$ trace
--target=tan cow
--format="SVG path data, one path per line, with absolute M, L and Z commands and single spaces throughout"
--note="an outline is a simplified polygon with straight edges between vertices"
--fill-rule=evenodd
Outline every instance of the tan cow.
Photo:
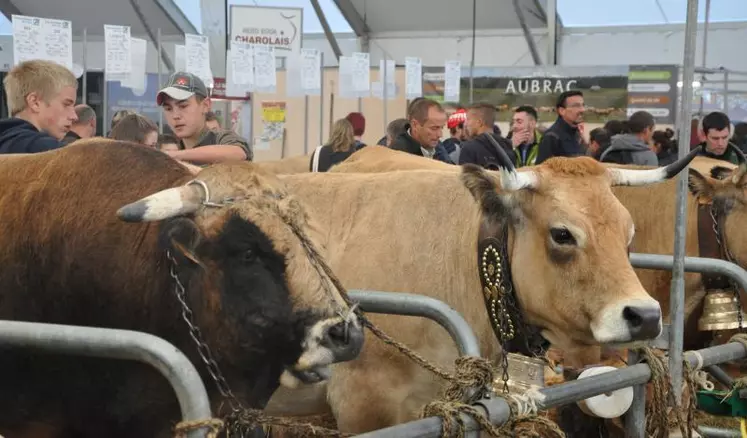
M 284 174 L 292 174 L 310 172 L 311 153 L 310 155 L 305 155 L 289 157 L 277 160 L 258 162 L 255 163 L 256 166 L 266 172 L 277 175 Z
M 511 262 L 502 272 L 511 272 L 513 290 L 525 322 L 542 328 L 542 336 L 568 352 L 594 344 L 623 343 L 655 337 L 661 332 L 660 308 L 641 285 L 627 259 L 628 246 L 634 235 L 631 216 L 612 194 L 611 185 L 644 185 L 662 181 L 683 168 L 688 160 L 669 167 L 645 171 L 608 169 L 589 158 L 569 159 L 558 158 L 526 171 L 493 173 L 465 165 L 461 174 L 448 169 L 364 174 L 329 173 L 288 175 L 281 178 L 293 192 L 329 230 L 325 242 L 331 265 L 347 287 L 422 294 L 442 300 L 462 314 L 478 336 L 483 354 L 494 359 L 500 350 L 485 306 L 479 271 L 478 248 L 486 243 L 477 234 L 496 238 Z M 346 366 L 337 366 L 325 390 L 341 431 L 360 433 L 416 419 L 424 404 L 436 398 L 442 382 L 369 335 L 359 359 Z M 423 319 L 383 315 L 370 317 L 380 327 L 437 364 L 449 368 L 458 354 L 444 330 L 434 323 Z M 279 390 L 267 410 L 282 413 L 310 413 L 303 404 L 324 403 L 324 387 L 316 387 L 299 396 Z M 506 237 L 494 228 L 501 222 L 508 224 Z M 516 332 L 525 328 L 516 319 Z M 283 404 L 301 398 L 303 403 Z

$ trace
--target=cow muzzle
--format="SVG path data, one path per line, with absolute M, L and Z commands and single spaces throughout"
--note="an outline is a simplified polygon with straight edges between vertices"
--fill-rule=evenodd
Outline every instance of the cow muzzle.
M 357 315 L 352 314 L 346 317 L 335 317 L 319 321 L 307 331 L 307 336 L 304 342 L 304 350 L 295 365 L 286 370 L 281 378 L 281 384 L 290 387 L 297 387 L 298 383 L 307 384 L 317 383 L 329 378 L 331 373 L 329 368 L 331 364 L 353 360 L 358 357 L 362 349 L 364 341 L 364 332 L 363 327 Z
M 659 303 L 653 299 L 636 299 L 634 300 L 626 300 L 606 306 L 592 323 L 591 328 L 595 340 L 601 344 L 620 343 L 626 343 L 653 339 L 659 336 L 662 330 L 662 315 Z

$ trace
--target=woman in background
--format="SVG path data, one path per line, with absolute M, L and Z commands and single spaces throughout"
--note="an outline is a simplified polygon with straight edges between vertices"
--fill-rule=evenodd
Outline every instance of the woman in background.
M 653 144 L 652 149 L 657 155 L 659 166 L 665 166 L 674 162 L 677 160 L 678 150 L 677 143 L 673 138 L 675 134 L 672 129 L 667 128 L 665 131 L 658 130 L 653 133 L 652 138 L 652 142 Z
M 129 114 L 121 119 L 112 130 L 110 136 L 112 139 L 137 143 L 153 148 L 157 148 L 158 142 L 158 127 L 148 118 L 138 114 Z
M 334 165 L 338 164 L 346 159 L 355 152 L 355 140 L 353 126 L 347 119 L 339 119 L 334 124 L 328 141 L 326 145 L 320 146 L 315 150 L 311 157 L 310 168 L 312 172 L 326 172 Z

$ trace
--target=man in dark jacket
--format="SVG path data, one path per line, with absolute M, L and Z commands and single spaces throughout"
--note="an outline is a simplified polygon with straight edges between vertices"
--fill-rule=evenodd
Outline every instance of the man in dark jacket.
M 612 137 L 610 146 L 600 155 L 600 162 L 614 163 L 626 165 L 635 165 L 658 166 L 658 159 L 655 152 L 651 149 L 650 144 L 655 128 L 655 119 L 651 114 L 645 111 L 637 111 L 631 115 L 628 121 L 628 126 L 631 133 L 627 134 L 619 134 Z
M 496 170 L 501 167 L 505 167 L 505 157 L 506 155 L 516 167 L 516 156 L 510 143 L 504 138 L 494 132 L 496 110 L 493 105 L 485 103 L 478 103 L 468 107 L 465 126 L 469 140 L 463 143 L 459 157 L 459 165 L 469 163 L 478 165 L 487 169 Z M 501 154 L 488 136 L 492 137 L 506 154 Z
M 556 103 L 556 110 L 558 114 L 557 120 L 550 128 L 546 130 L 540 144 L 536 164 L 539 164 L 552 157 L 559 156 L 571 157 L 585 155 L 585 150 L 582 144 L 578 125 L 583 122 L 583 117 L 585 110 L 583 94 L 580 90 L 570 90 L 561 93 Z
M 90 138 L 96 135 L 97 126 L 96 113 L 91 107 L 85 104 L 80 104 L 75 106 L 77 121 L 73 124 L 68 132 L 61 141 L 62 145 L 67 145 L 77 140 L 82 139 Z
M 74 75 L 65 67 L 51 61 L 31 60 L 19 64 L 10 70 L 4 80 L 4 86 L 8 101 L 9 112 L 12 118 L 0 120 L 0 154 L 29 153 L 43 152 L 59 148 L 61 145 L 60 141 L 68 131 L 77 118 L 74 108 L 77 91 L 77 81 Z
M 738 146 L 730 143 L 731 127 L 731 123 L 729 117 L 722 112 L 712 112 L 704 117 L 700 125 L 699 134 L 704 141 L 699 146 L 703 146 L 698 155 L 729 162 L 736 165 L 740 163 L 736 150 Z M 732 148 L 727 147 L 731 144 Z
M 408 124 L 405 128 L 405 132 L 398 135 L 389 148 L 406 152 L 423 157 L 436 159 L 450 164 L 454 164 L 439 141 L 447 118 L 443 107 L 437 102 L 430 99 L 422 98 L 413 101 L 408 109 Z

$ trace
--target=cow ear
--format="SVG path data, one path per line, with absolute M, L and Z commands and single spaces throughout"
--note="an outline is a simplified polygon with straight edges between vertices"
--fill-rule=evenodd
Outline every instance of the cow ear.
M 202 265 L 196 254 L 197 249 L 202 239 L 201 232 L 193 220 L 185 217 L 176 217 L 165 221 L 161 224 L 160 239 L 160 247 L 171 254 L 179 268 L 178 271 L 180 274 L 188 267 L 194 267 L 198 265 Z
M 714 179 L 722 180 L 729 176 L 734 170 L 724 166 L 714 166 L 710 171 L 710 176 Z
M 473 164 L 463 164 L 462 169 L 461 178 L 462 182 L 472 195 L 475 200 L 481 207 L 484 213 L 492 215 L 506 213 L 510 211 L 512 203 L 509 195 L 499 193 L 500 182 L 498 178 L 481 167 Z
M 705 177 L 693 168 L 689 168 L 689 175 L 688 186 L 690 191 L 698 200 L 706 202 L 712 201 L 713 193 L 713 184 Z

